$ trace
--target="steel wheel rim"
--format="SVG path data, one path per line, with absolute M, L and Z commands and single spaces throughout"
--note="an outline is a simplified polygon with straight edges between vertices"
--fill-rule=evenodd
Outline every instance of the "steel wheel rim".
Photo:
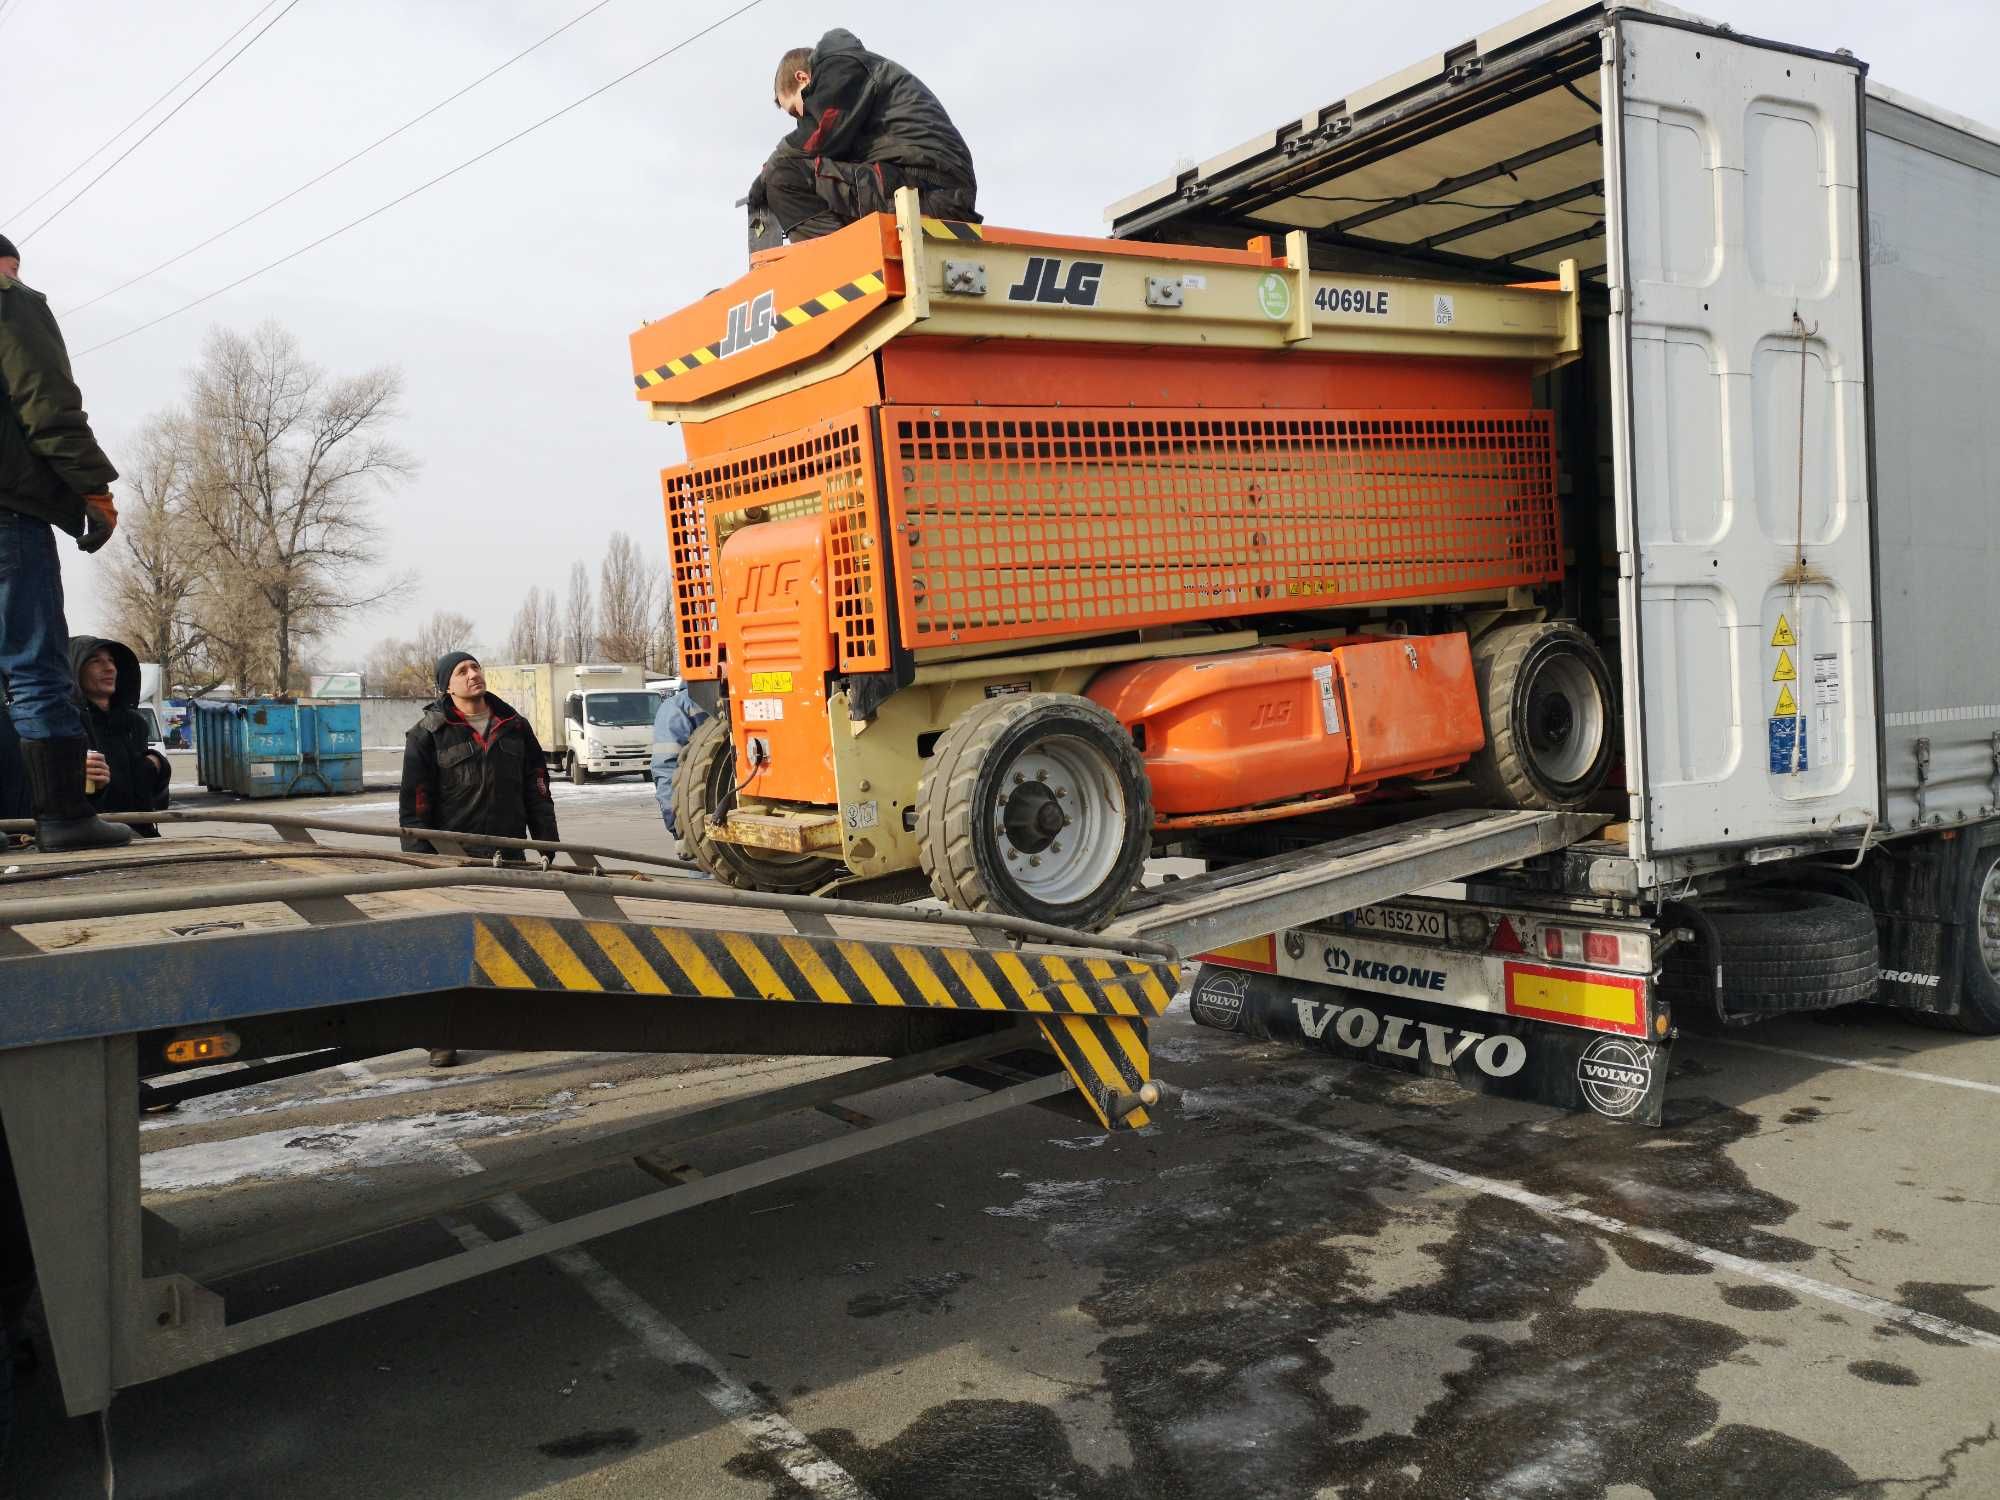
M 1981 957 L 1990 977 L 2000 983 L 2000 860 L 1988 868 L 1978 900 L 1977 916 L 1978 938 Z
M 1562 786 L 1583 781 L 1601 753 L 1606 731 L 1606 706 L 1585 660 L 1566 652 L 1546 658 L 1537 669 L 1527 691 L 1524 717 L 1527 741 L 1537 770 L 1548 780 Z
M 1114 764 L 1090 743 L 1072 736 L 1051 736 L 1021 751 L 1003 771 L 987 812 L 1001 868 L 1019 892 L 1050 906 L 1070 905 L 1092 897 L 1118 867 L 1123 848 L 1126 801 Z

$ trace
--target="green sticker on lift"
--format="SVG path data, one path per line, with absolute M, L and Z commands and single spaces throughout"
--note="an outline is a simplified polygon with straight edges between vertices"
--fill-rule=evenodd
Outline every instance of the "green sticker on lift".
M 1258 294 L 1260 305 L 1265 315 L 1274 320 L 1286 319 L 1291 313 L 1291 289 L 1286 277 L 1274 272 L 1265 275 L 1259 283 Z

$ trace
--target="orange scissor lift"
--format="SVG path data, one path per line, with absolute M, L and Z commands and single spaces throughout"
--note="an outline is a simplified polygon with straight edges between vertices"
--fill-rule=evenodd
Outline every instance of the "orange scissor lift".
M 1533 407 L 1533 377 L 1576 356 L 1581 326 L 1574 265 L 1556 283 L 1511 287 L 1314 273 L 1303 233 L 1234 250 L 1046 235 L 928 218 L 907 189 L 896 208 L 822 239 L 763 254 L 738 282 L 632 335 L 637 392 L 655 418 L 683 423 L 688 461 L 662 473 L 682 676 L 718 682 L 727 704 L 684 752 L 675 796 L 683 837 L 712 874 L 736 885 L 788 891 L 921 870 L 947 902 L 1087 928 L 1110 917 L 1157 843 L 1199 853 L 1204 840 L 1249 824 L 1297 818 L 1467 770 L 1495 801 L 1520 807 L 1575 808 L 1602 782 L 1611 755 L 1611 685 L 1595 646 L 1541 609 L 1536 592 L 1562 577 L 1552 414 Z

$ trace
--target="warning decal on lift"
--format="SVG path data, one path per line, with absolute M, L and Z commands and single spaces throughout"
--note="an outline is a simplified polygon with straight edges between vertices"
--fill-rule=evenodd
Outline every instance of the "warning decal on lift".
M 1781 613 L 1770 644 L 1775 647 L 1796 647 L 1798 642 L 1786 616 Z
M 1771 681 L 1781 683 L 1790 683 L 1798 680 L 1795 666 L 1788 652 L 1781 648 L 1778 654 L 1778 659 Z M 1788 711 L 1781 708 L 1780 713 Z
M 1781 688 L 1777 703 L 1773 711 L 1774 715 L 1784 717 L 1796 717 L 1798 713 L 1797 702 L 1788 683 Z
M 1325 735 L 1331 736 L 1341 733 L 1342 725 L 1334 691 L 1332 665 L 1323 665 L 1313 668 L 1313 676 L 1318 686 Z

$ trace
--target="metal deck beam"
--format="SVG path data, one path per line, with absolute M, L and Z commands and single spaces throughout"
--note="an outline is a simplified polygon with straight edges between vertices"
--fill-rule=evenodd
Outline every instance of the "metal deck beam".
M 1292 927 L 1324 920 L 1353 909 L 1507 865 L 1575 842 L 1611 820 L 1606 814 L 1471 810 L 1441 813 L 1148 891 L 1108 928 L 1110 933 L 1171 943 L 1190 956 Z

